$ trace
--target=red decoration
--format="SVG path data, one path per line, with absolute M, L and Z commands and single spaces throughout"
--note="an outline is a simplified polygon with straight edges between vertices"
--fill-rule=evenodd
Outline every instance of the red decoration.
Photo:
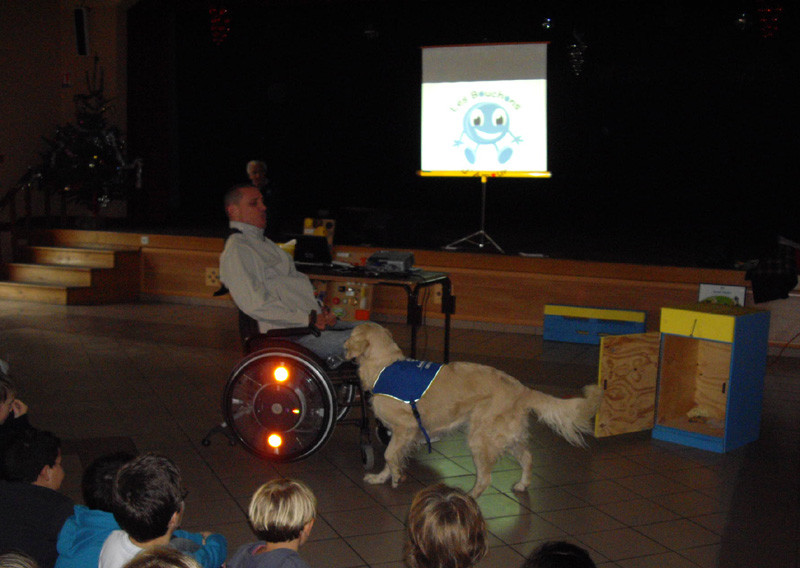
M 782 15 L 783 9 L 782 5 L 771 4 L 767 5 L 766 2 L 760 2 L 757 10 L 758 14 L 760 32 L 762 37 L 766 39 L 772 39 L 778 36 L 780 25 L 780 19 Z
M 230 32 L 231 15 L 229 10 L 221 4 L 209 6 L 209 14 L 211 38 L 215 45 L 221 45 L 227 38 Z

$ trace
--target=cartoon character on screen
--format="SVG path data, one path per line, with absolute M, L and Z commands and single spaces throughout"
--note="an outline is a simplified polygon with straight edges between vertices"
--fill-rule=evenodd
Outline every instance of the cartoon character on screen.
M 473 106 L 465 113 L 463 121 L 463 130 L 461 135 L 454 145 L 459 146 L 465 143 L 461 140 L 466 136 L 475 143 L 474 148 L 465 148 L 464 153 L 471 165 L 475 163 L 478 149 L 482 145 L 493 145 L 497 152 L 497 159 L 500 164 L 506 163 L 513 153 L 513 149 L 507 146 L 501 149 L 497 144 L 507 135 L 511 137 L 513 143 L 520 143 L 522 138 L 510 132 L 510 119 L 507 111 L 501 106 L 495 103 L 483 102 Z

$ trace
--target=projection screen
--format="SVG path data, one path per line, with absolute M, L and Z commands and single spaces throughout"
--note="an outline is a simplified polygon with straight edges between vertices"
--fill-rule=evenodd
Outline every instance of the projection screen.
M 437 176 L 487 176 L 550 177 L 547 162 L 547 43 L 516 43 L 422 47 L 421 167 L 420 175 Z

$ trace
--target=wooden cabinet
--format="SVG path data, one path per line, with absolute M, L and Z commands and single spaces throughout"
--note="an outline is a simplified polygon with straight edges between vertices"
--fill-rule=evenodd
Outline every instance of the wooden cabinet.
M 660 342 L 656 342 L 653 334 L 645 334 L 603 338 L 600 357 L 600 383 L 606 393 L 596 423 L 597 437 L 651 428 L 653 438 L 722 453 L 758 439 L 768 343 L 769 312 L 746 308 L 708 304 L 697 304 L 680 308 L 663 308 L 661 314 Z M 656 357 L 658 361 L 656 374 L 653 363 Z

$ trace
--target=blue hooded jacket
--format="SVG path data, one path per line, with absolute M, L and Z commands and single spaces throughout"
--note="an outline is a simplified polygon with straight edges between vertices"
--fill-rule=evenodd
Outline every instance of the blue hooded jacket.
M 100 552 L 105 541 L 111 532 L 120 528 L 112 513 L 88 508 L 82 505 L 75 505 L 73 515 L 66 520 L 59 534 L 57 544 L 58 558 L 54 568 L 85 568 L 98 566 Z M 205 568 L 219 568 L 225 561 L 227 554 L 227 541 L 220 535 L 211 535 L 204 545 L 191 555 Z M 178 530 L 173 533 L 173 538 L 186 538 L 200 545 L 203 539 L 201 534 Z

